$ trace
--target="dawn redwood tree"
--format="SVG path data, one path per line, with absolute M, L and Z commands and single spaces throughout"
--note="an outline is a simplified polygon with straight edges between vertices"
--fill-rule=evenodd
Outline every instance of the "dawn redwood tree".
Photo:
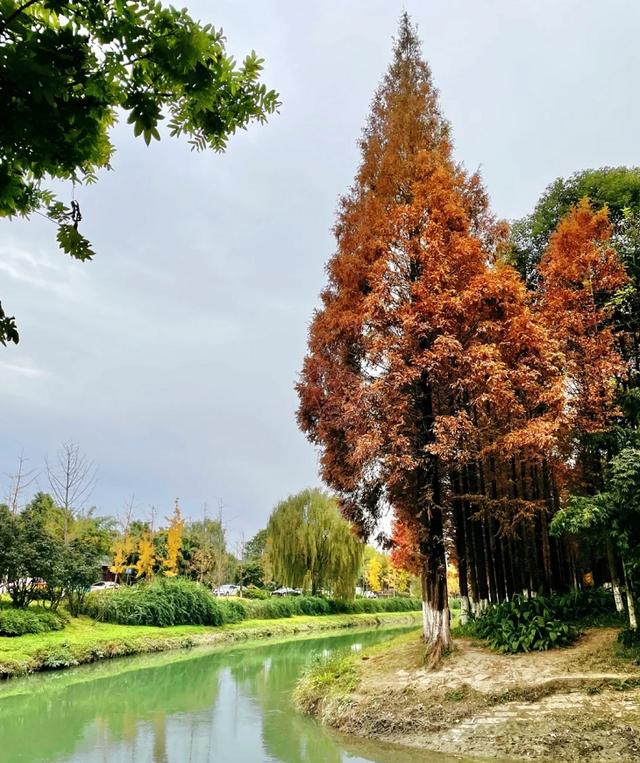
M 450 645 L 446 566 L 444 509 L 447 477 L 441 458 L 435 453 L 437 417 L 451 413 L 452 393 L 460 379 L 460 371 L 447 363 L 453 346 L 461 344 L 460 329 L 464 325 L 463 296 L 471 281 L 484 272 L 498 229 L 489 215 L 487 201 L 477 176 L 469 177 L 453 161 L 448 124 L 441 114 L 428 65 L 422 58 L 416 31 L 404 13 L 390 67 L 373 100 L 371 112 L 360 143 L 362 159 L 353 187 L 341 200 L 336 228 L 337 249 L 328 266 L 329 282 L 310 329 L 309 348 L 298 387 L 300 399 L 298 422 L 312 442 L 320 446 L 322 476 L 340 497 L 342 510 L 364 536 L 370 535 L 389 506 L 417 538 L 421 561 L 425 639 L 435 658 Z
M 611 432 L 621 413 L 617 405 L 617 393 L 625 381 L 630 369 L 619 352 L 626 342 L 620 340 L 613 297 L 627 286 L 629 279 L 622 261 L 612 246 L 612 228 L 606 206 L 595 212 L 585 197 L 567 212 L 552 235 L 538 267 L 538 291 L 535 298 L 540 315 L 561 349 L 563 359 L 568 411 L 571 425 L 567 458 L 572 467 L 570 484 L 574 506 L 581 506 L 581 499 L 604 492 L 608 465 L 618 440 L 624 439 Z M 604 532 L 599 536 L 604 542 L 617 608 L 621 607 L 616 548 L 611 536 Z M 592 539 L 596 536 L 585 525 L 583 535 Z M 557 519 L 556 530 L 564 525 Z M 574 530 L 580 522 L 573 521 Z
M 611 243 L 612 230 L 606 207 L 594 213 L 588 200 L 584 199 L 561 220 L 538 267 L 540 282 L 537 299 L 540 313 L 550 332 L 558 343 L 565 360 L 565 372 L 568 384 L 568 401 L 577 435 L 604 431 L 610 425 L 615 403 L 615 377 L 624 375 L 625 368 L 616 344 L 612 325 L 613 309 L 610 298 L 629 281 L 624 268 Z

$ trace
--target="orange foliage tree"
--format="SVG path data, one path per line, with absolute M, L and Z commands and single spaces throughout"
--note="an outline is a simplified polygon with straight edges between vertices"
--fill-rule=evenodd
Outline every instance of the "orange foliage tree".
M 587 199 L 583 199 L 560 222 L 539 265 L 540 283 L 538 301 L 540 314 L 563 352 L 568 390 L 568 404 L 573 415 L 573 423 L 577 432 L 590 433 L 602 431 L 608 427 L 614 412 L 614 378 L 624 373 L 624 365 L 617 349 L 612 327 L 613 308 L 610 301 L 613 294 L 628 281 L 624 268 L 610 242 L 612 231 L 606 207 L 594 213 Z
M 422 59 L 416 33 L 404 13 L 390 68 L 375 96 L 361 142 L 362 159 L 352 189 L 341 199 L 335 231 L 337 248 L 327 267 L 328 283 L 310 328 L 308 349 L 299 383 L 298 425 L 319 448 L 322 476 L 340 497 L 342 510 L 364 537 L 376 532 L 382 515 L 391 507 L 395 515 L 392 560 L 396 566 L 419 573 L 422 584 L 425 639 L 435 659 L 450 643 L 447 591 L 447 556 L 456 560 L 463 611 L 509 598 L 518 592 L 559 590 L 570 583 L 570 559 L 564 543 L 548 535 L 549 517 L 560 505 L 565 478 L 574 457 L 574 444 L 581 434 L 601 430 L 614 412 L 612 378 L 623 371 L 609 324 L 608 298 L 625 282 L 624 271 L 607 243 L 610 233 L 606 211 L 594 212 L 583 202 L 561 222 L 540 265 L 540 292 L 529 293 L 516 271 L 501 261 L 502 227 L 493 219 L 478 175 L 470 177 L 453 161 L 448 125 L 440 113 L 428 66 Z
M 312 441 L 320 445 L 323 477 L 341 496 L 343 510 L 364 535 L 371 533 L 385 508 L 391 504 L 400 522 L 416 534 L 421 561 L 425 639 L 436 655 L 450 646 L 444 529 L 445 475 L 436 446 L 438 417 L 451 412 L 451 395 L 460 381 L 461 368 L 449 362 L 452 352 L 463 342 L 460 332 L 464 325 L 464 295 L 473 279 L 483 275 L 497 229 L 487 211 L 487 204 L 478 177 L 469 178 L 453 161 L 448 125 L 440 112 L 428 65 L 422 60 L 416 35 L 405 13 L 402 20 L 391 66 L 375 97 L 361 143 L 362 161 L 352 190 L 342 199 L 336 226 L 337 251 L 328 265 L 329 282 L 310 330 L 309 349 L 298 388 L 300 397 L 299 422 Z

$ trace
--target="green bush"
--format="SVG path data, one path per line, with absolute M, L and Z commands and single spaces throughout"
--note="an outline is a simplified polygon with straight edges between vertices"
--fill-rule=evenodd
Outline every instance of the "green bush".
M 300 614 L 300 598 L 286 597 L 272 597 L 266 600 L 253 600 L 245 602 L 247 617 L 251 619 L 274 619 L 285 618 Z
M 226 622 L 222 608 L 206 588 L 197 583 L 182 578 L 158 578 L 150 582 L 110 591 L 95 592 L 88 596 L 83 608 L 85 613 L 97 620 L 108 622 L 132 625 L 152 625 L 164 627 L 189 624 L 218 626 Z
M 62 668 L 75 666 L 79 664 L 79 660 L 75 658 L 68 644 L 64 643 L 55 646 L 48 650 L 44 656 L 42 663 L 42 668 L 49 670 L 56 670 Z
M 420 600 L 404 597 L 395 597 L 370 599 L 337 600 L 320 597 L 302 596 L 293 596 L 280 598 L 274 597 L 264 601 L 250 600 L 244 600 L 242 603 L 247 613 L 247 617 L 253 619 L 272 619 L 285 618 L 300 615 L 353 614 L 368 613 L 410 611 L 420 610 L 421 606 Z
M 226 599 L 215 602 L 220 607 L 223 617 L 223 623 L 235 623 L 243 621 L 247 618 L 247 609 L 240 600 L 230 600 Z
M 354 614 L 367 613 L 390 612 L 415 611 L 421 609 L 421 600 L 409 597 L 387 597 L 383 598 L 366 599 L 362 598 L 350 600 L 330 600 L 331 612 L 338 614 Z
M 552 604 L 561 618 L 570 622 L 588 624 L 594 624 L 617 615 L 612 591 L 601 588 L 588 588 L 581 590 L 574 590 L 568 593 L 551 597 Z
M 265 600 L 269 598 L 270 592 L 262 588 L 258 588 L 257 586 L 253 585 L 249 585 L 243 592 L 243 596 L 249 599 Z
M 19 636 L 31 633 L 40 633 L 63 629 L 65 624 L 65 619 L 59 613 L 37 607 L 31 607 L 27 609 L 18 609 L 11 607 L 2 607 L 0 611 L 0 636 Z
M 119 589 L 92 593 L 87 598 L 83 608 L 84 613 L 97 620 L 122 624 L 167 626 L 187 624 L 218 625 L 241 622 L 246 619 L 278 619 L 301 615 L 318 615 L 407 611 L 420 609 L 420 600 L 401 597 L 382 599 L 361 599 L 346 601 L 307 596 L 260 599 L 214 599 L 207 588 L 188 580 L 176 578 L 158 578 L 153 581 Z
M 618 636 L 618 642 L 627 648 L 631 648 L 640 647 L 640 631 L 636 629 L 626 628 L 621 631 Z
M 580 632 L 578 628 L 566 621 L 565 613 L 554 599 L 540 596 L 528 598 L 516 594 L 511 601 L 496 605 L 492 605 L 466 627 L 466 632 L 484 640 L 493 648 L 502 652 L 511 653 L 547 650 L 551 648 L 569 645 L 576 639 Z
M 324 598 L 315 596 L 317 597 L 301 597 L 297 600 L 299 605 L 299 613 L 305 615 L 326 615 L 331 613 L 331 605 L 330 601 Z

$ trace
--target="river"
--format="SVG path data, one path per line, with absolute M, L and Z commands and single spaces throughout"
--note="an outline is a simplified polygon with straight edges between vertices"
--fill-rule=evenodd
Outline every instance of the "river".
M 268 763 L 407 763 L 449 760 L 436 754 L 401 752 L 375 744 L 367 745 L 337 737 L 313 720 L 297 714 L 292 705 L 291 692 L 302 669 L 315 656 L 345 649 L 358 650 L 394 636 L 403 630 L 383 628 L 315 638 L 213 651 L 196 650 L 126 658 L 10 681 L 0 687 L 0 762 L 5 763 Z

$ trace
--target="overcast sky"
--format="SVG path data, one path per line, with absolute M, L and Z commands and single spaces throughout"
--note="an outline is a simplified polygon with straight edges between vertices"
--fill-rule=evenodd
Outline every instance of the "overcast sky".
M 147 148 L 126 123 L 116 127 L 114 171 L 102 173 L 98 185 L 77 192 L 84 216 L 82 228 L 98 252 L 92 263 L 75 262 L 57 250 L 54 225 L 40 218 L 0 223 L 0 300 L 19 319 L 21 345 L 0 350 L 0 484 L 4 490 L 21 449 L 35 468 L 65 439 L 74 438 L 100 469 L 92 500 L 103 512 L 118 513 L 133 492 L 141 518 L 154 504 L 163 517 L 178 495 L 187 516 L 201 515 L 205 502 L 213 514 L 221 500 L 234 538 L 260 529 L 277 499 L 317 482 L 316 455 L 296 428 L 294 384 L 304 355 L 308 323 L 324 281 L 324 266 L 334 247 L 330 231 L 338 197 L 350 184 L 358 161 L 356 142 L 376 86 L 390 60 L 391 38 L 404 7 L 417 23 L 445 114 L 452 123 L 457 155 L 471 170 L 480 166 L 497 214 L 510 219 L 527 213 L 550 180 L 586 167 L 640 164 L 640 102 L 638 95 L 640 4 L 634 0 L 448 0 L 444 2 L 396 2 L 391 0 L 191 1 L 185 3 L 196 17 L 224 28 L 230 51 L 240 58 L 253 48 L 266 60 L 264 80 L 280 92 L 283 105 L 267 126 L 255 126 L 231 139 L 226 155 L 190 153 L 187 143 L 167 138 Z

